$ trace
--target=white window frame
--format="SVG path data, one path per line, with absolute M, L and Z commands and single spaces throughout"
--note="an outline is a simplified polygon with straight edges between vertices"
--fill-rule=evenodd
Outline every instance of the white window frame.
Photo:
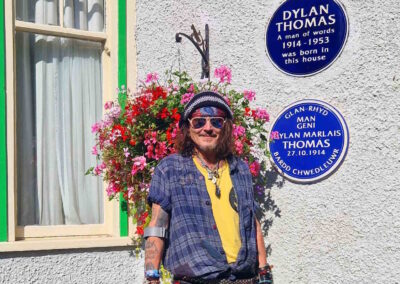
M 118 72 L 111 72 L 118 69 L 118 11 L 114 1 L 109 0 L 105 6 L 105 22 L 106 32 L 95 32 L 85 31 L 63 27 L 63 0 L 59 0 L 59 22 L 59 26 L 45 25 L 16 20 L 15 14 L 14 1 L 5 1 L 6 68 L 7 116 L 7 146 L 8 192 L 8 242 L 0 243 L 0 251 L 13 251 L 36 250 L 118 246 L 130 245 L 134 230 L 133 226 L 129 226 L 129 237 L 119 237 L 120 232 L 119 223 L 119 203 L 115 201 L 109 202 L 104 189 L 104 223 L 87 225 L 23 226 L 17 226 L 17 195 L 16 136 L 16 82 L 15 77 L 16 71 L 15 32 L 28 32 L 56 36 L 96 41 L 104 44 L 104 49 L 102 53 L 103 79 L 103 103 L 116 98 L 115 90 L 118 84 Z M 128 83 L 131 88 L 136 88 L 136 49 L 134 40 L 135 6 L 135 0 L 127 0 L 127 11 L 133 11 L 127 14 L 128 47 L 127 45 L 128 59 L 127 65 Z

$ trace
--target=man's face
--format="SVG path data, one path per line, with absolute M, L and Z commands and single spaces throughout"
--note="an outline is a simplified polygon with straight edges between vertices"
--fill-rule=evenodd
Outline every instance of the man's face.
M 197 149 L 203 152 L 210 152 L 214 150 L 218 144 L 219 137 L 221 132 L 221 129 L 213 126 L 210 120 L 210 117 L 225 117 L 225 112 L 215 107 L 203 107 L 198 109 L 191 115 L 192 123 L 189 123 L 190 127 L 189 128 L 189 133 L 192 140 L 195 144 Z M 193 127 L 194 124 L 192 119 L 198 117 L 206 118 L 206 122 L 203 127 L 197 128 Z

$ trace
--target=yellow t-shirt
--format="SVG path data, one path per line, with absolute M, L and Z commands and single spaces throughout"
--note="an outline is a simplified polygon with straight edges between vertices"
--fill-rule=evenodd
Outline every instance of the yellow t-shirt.
M 227 162 L 225 161 L 222 167 L 218 171 L 220 177 L 217 179 L 217 183 L 221 191 L 221 195 L 219 199 L 216 195 L 216 188 L 212 181 L 208 179 L 208 174 L 205 168 L 204 169 L 197 158 L 193 158 L 195 164 L 199 171 L 204 175 L 207 189 L 212 203 L 212 210 L 215 221 L 221 240 L 223 248 L 225 252 L 228 263 L 235 262 L 241 246 L 240 232 L 239 227 L 239 216 L 237 210 L 237 199 L 230 176 L 229 166 Z

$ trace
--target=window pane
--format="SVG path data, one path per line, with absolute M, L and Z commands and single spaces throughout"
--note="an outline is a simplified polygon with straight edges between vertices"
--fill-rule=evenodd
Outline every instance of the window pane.
M 103 223 L 103 184 L 100 178 L 85 175 L 86 169 L 96 164 L 96 157 L 90 153 L 94 143 L 94 136 L 91 132 L 91 126 L 102 117 L 102 66 L 101 62 L 102 44 L 72 39 L 16 32 L 16 45 L 17 127 L 17 193 L 18 225 L 94 224 Z
M 104 0 L 64 0 L 64 26 L 69 28 L 73 28 L 83 30 L 98 32 L 102 32 L 104 29 Z
M 58 13 L 59 15 L 58 6 L 58 0 L 35 0 L 37 1 L 29 0 L 16 0 L 15 4 L 16 8 L 16 19 L 19 20 L 37 23 L 42 24 L 57 25 L 59 24 Z

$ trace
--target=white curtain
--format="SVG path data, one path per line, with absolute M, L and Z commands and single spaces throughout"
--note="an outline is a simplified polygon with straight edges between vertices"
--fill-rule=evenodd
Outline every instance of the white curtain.
M 70 224 L 94 224 L 103 222 L 103 199 L 101 179 L 85 175 L 86 170 L 91 166 L 96 164 L 96 159 L 91 153 L 91 148 L 94 144 L 94 135 L 90 132 L 91 125 L 101 118 L 102 100 L 101 44 L 87 41 L 39 35 L 19 34 L 17 38 L 17 48 L 24 56 L 17 65 L 18 82 L 17 87 L 17 106 L 23 101 L 25 111 L 19 110 L 18 117 L 19 124 L 34 121 L 33 126 L 36 130 L 34 135 L 30 137 L 31 133 L 18 132 L 17 140 L 25 141 L 18 144 L 18 152 L 26 151 L 31 161 L 35 161 L 35 168 L 29 168 L 24 156 L 18 154 L 18 166 L 21 173 L 18 177 L 18 208 L 20 225 L 34 224 L 47 225 Z M 64 12 L 64 26 L 84 30 L 103 31 L 103 0 L 66 1 Z M 37 1 L 20 1 L 32 3 L 16 7 L 27 11 L 17 11 L 17 15 L 29 15 L 29 11 L 34 11 L 34 19 L 36 23 L 58 25 L 58 1 L 41 0 Z M 36 201 L 29 200 L 29 196 L 36 199 Z M 32 102 L 25 101 L 34 98 Z

